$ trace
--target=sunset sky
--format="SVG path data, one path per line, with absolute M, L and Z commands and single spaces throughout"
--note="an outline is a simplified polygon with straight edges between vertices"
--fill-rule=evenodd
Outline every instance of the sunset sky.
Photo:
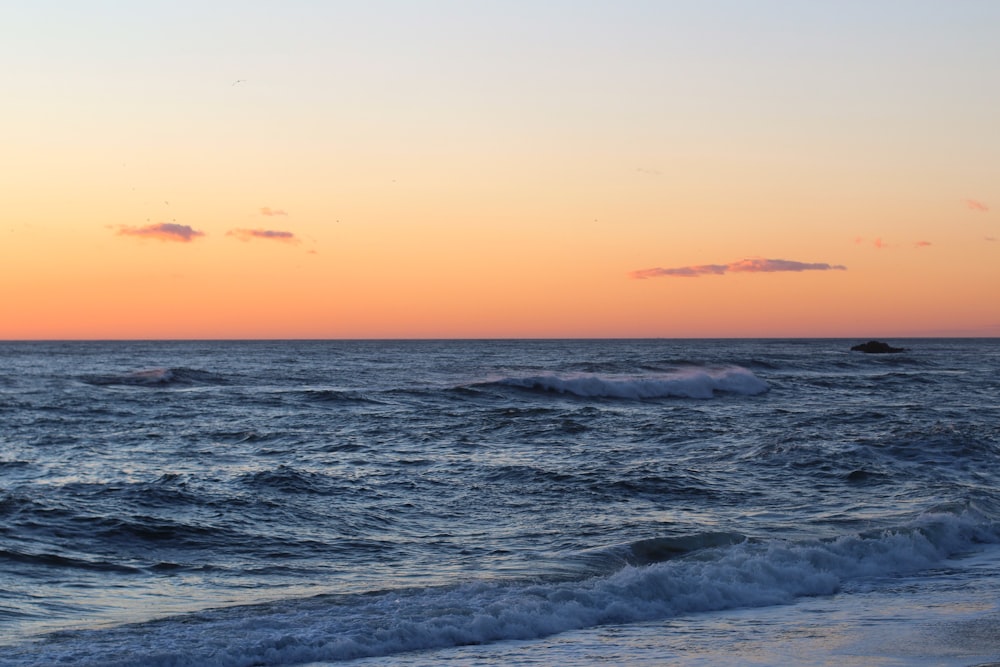
M 1000 336 L 1000 3 L 993 0 L 611 0 L 133 1 L 38 0 L 0 7 L 0 217 L 0 339 L 601 337 Z

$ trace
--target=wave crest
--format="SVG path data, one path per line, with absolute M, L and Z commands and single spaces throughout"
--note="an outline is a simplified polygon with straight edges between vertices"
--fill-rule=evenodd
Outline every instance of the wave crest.
M 582 374 L 567 376 L 552 375 L 506 378 L 500 380 L 495 384 L 531 390 L 567 394 L 589 398 L 613 398 L 635 400 L 666 398 L 682 398 L 709 399 L 720 393 L 755 395 L 768 391 L 768 385 L 749 370 L 738 365 L 715 368 L 686 368 L 663 374 L 649 375 L 616 375 Z
M 177 385 L 211 385 L 226 384 L 225 379 L 215 374 L 200 370 L 180 367 L 176 368 L 155 367 L 118 374 L 100 375 L 89 375 L 81 378 L 85 383 L 97 386 L 120 386 L 161 387 Z

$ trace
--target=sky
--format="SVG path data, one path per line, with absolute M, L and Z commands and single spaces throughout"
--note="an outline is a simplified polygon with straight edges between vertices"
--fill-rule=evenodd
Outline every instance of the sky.
M 320 1 L 40 0 L 0 6 L 0 339 L 679 337 L 821 337 L 1000 336 L 1000 3 L 993 0 L 422 0 Z

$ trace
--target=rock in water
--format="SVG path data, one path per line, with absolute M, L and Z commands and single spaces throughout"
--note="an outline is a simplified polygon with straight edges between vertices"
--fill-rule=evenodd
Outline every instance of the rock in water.
M 897 353 L 906 351 L 906 348 L 901 348 L 893 347 L 884 342 L 876 341 L 869 341 L 869 342 L 853 346 L 850 350 L 854 351 L 858 351 L 866 353 Z

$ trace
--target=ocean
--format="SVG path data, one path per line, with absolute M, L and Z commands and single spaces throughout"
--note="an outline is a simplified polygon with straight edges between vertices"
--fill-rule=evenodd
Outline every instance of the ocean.
M 1000 339 L 892 339 L 907 351 L 880 355 L 849 351 L 858 339 L 647 340 L 0 342 L 0 666 L 201 667 L 372 665 L 983 665 L 1000 660 Z

